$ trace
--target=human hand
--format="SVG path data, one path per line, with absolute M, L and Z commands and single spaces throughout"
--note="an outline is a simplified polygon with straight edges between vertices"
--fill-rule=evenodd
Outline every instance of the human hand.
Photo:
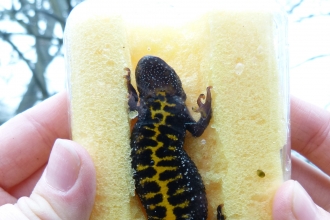
M 68 219 L 72 220 L 89 219 L 90 214 L 93 206 L 96 187 L 96 179 L 94 166 L 90 157 L 83 147 L 73 141 L 65 140 L 69 138 L 69 130 L 67 106 L 67 94 L 63 92 L 52 97 L 29 110 L 15 117 L 0 127 L 0 219 L 4 219 L 8 220 L 15 219 Z
M 330 140 L 330 113 L 311 105 L 296 98 L 292 97 L 291 102 L 291 145 L 293 149 L 303 155 L 317 166 L 320 170 L 313 167 L 295 157 L 292 157 L 292 179 L 297 181 L 290 180 L 284 183 L 278 190 L 274 198 L 273 207 L 273 219 L 276 220 L 315 220 L 330 219 Z

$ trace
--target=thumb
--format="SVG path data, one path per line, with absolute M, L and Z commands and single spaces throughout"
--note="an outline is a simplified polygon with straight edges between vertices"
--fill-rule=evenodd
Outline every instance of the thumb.
M 8 204 L 0 207 L 0 219 L 50 219 L 55 220 L 60 219 L 64 220 L 68 219 L 72 220 L 89 219 L 92 209 L 95 195 L 96 185 L 95 169 L 91 159 L 85 149 L 73 141 L 58 139 L 55 143 L 50 156 L 48 164 L 43 174 L 34 189 L 30 197 L 23 197 L 19 199 L 15 205 Z
M 330 214 L 315 204 L 311 198 L 304 189 L 297 181 L 289 180 L 282 185 L 277 191 L 274 198 L 273 205 L 273 219 L 276 220 L 321 220 L 330 219 Z

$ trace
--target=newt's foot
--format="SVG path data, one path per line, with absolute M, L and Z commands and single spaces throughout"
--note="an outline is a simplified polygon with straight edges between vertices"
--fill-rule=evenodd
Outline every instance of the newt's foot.
M 202 118 L 206 118 L 211 111 L 211 94 L 210 90 L 212 87 L 213 86 L 208 86 L 207 89 L 207 93 L 206 100 L 204 94 L 200 94 L 197 100 L 198 108 L 192 108 L 193 111 L 201 113 Z M 205 101 L 204 105 L 201 100 L 202 99 L 205 99 Z
M 131 82 L 131 76 L 130 78 L 131 73 L 131 70 L 129 68 L 125 67 L 124 70 L 127 71 L 127 75 L 122 76 L 128 81 L 126 82 Z
M 138 96 L 136 91 L 132 85 L 131 82 L 131 70 L 127 67 L 123 69 L 126 71 L 127 71 L 127 75 L 122 76 L 126 79 L 126 81 L 128 92 L 128 100 L 129 110 L 131 111 L 135 111 L 139 108 L 137 106 L 138 100 Z
M 225 220 L 225 216 L 223 215 L 222 210 L 223 204 L 222 204 L 218 206 L 217 209 L 217 220 Z

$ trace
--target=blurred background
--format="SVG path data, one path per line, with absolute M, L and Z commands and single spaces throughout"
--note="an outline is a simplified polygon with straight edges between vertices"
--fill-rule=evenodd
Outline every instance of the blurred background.
M 0 0 L 0 125 L 15 115 L 31 107 L 41 101 L 65 89 L 66 77 L 63 53 L 63 32 L 68 14 L 81 0 Z M 290 80 L 291 94 L 303 99 L 330 111 L 330 0 L 279 0 L 288 15 L 288 30 L 290 70 Z

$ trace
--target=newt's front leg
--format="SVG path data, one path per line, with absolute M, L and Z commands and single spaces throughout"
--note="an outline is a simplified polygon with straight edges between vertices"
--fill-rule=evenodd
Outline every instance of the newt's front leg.
M 212 114 L 211 103 L 212 101 L 210 89 L 212 88 L 212 86 L 208 86 L 210 87 L 207 87 L 207 92 L 206 99 L 204 94 L 200 94 L 200 95 L 197 100 L 198 108 L 193 108 L 193 111 L 201 113 L 201 118 L 196 122 L 187 124 L 187 129 L 192 135 L 197 137 L 201 135 L 204 131 L 208 125 L 210 121 Z M 205 99 L 205 103 L 202 103 L 201 99 Z M 194 121 L 192 118 L 191 121 Z
M 218 206 L 217 209 L 217 220 L 225 220 L 226 219 L 222 212 L 222 210 L 223 204 L 222 204 Z
M 129 97 L 128 103 L 130 111 L 133 111 L 138 110 L 137 104 L 138 102 L 138 97 L 137 93 L 135 89 L 132 85 L 131 82 L 131 78 L 130 76 L 131 72 L 129 68 L 124 68 L 125 71 L 127 71 L 127 75 L 124 76 L 126 80 L 127 84 L 128 94 L 129 94 L 128 99 Z

